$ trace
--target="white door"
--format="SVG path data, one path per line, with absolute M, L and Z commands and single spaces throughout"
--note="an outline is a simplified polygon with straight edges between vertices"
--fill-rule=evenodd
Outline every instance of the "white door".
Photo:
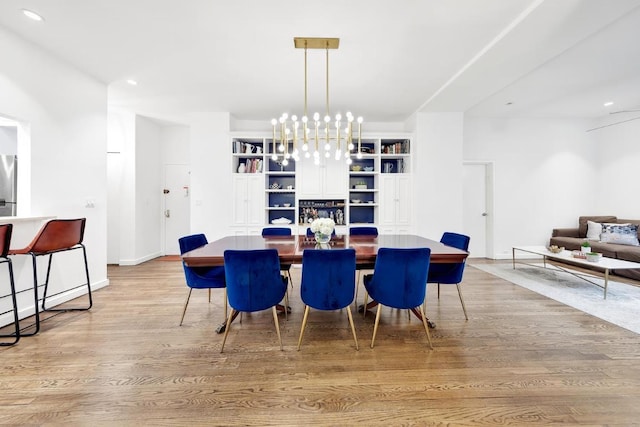
M 180 254 L 178 242 L 178 238 L 190 234 L 190 201 L 189 203 L 190 184 L 189 165 L 165 165 L 164 190 L 164 237 L 165 235 L 164 251 L 165 255 Z
M 464 189 L 463 208 L 464 233 L 470 236 L 470 248 L 469 246 L 470 257 L 477 258 L 483 258 L 487 256 L 488 220 L 490 216 L 487 190 L 488 186 L 488 180 L 490 177 L 487 164 L 478 164 L 468 163 L 464 165 L 463 180 Z

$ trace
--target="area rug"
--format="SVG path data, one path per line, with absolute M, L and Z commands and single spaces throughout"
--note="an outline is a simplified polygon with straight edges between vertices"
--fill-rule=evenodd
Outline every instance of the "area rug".
M 603 299 L 603 290 L 604 280 L 597 278 L 588 278 L 600 286 L 587 282 L 568 273 L 550 268 L 541 268 L 542 264 L 531 266 L 517 263 L 515 271 L 511 263 L 495 264 L 476 264 L 470 263 L 473 267 L 572 307 L 634 332 L 640 334 L 640 287 L 609 280 L 607 294 L 607 299 Z

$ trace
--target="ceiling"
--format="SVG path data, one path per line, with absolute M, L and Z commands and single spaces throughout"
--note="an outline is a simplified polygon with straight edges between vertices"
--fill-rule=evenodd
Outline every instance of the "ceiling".
M 463 111 L 471 115 L 553 117 L 601 117 L 613 110 L 639 109 L 640 103 L 640 0 L 325 0 L 318 2 L 295 0 L 237 0 L 233 1 L 187 0 L 1 0 L 0 5 L 0 26 L 58 57 L 108 85 L 109 103 L 148 116 L 167 119 L 184 113 L 198 111 L 230 112 L 237 120 L 268 120 L 285 111 L 301 114 L 304 100 L 304 51 L 293 47 L 293 37 L 340 37 L 340 49 L 330 51 L 330 112 L 351 112 L 373 122 L 402 122 L 418 111 Z M 309 50 L 309 112 L 325 110 L 325 51 Z M 45 22 L 30 21 L 20 12 L 24 7 L 43 15 Z M 616 103 L 607 110 L 603 105 L 606 100 Z M 127 84 L 126 79 L 136 79 L 137 87 Z

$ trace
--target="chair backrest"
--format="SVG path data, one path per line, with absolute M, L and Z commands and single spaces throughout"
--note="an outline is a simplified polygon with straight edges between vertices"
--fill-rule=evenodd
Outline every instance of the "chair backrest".
M 262 229 L 262 236 L 291 236 L 292 234 L 291 229 L 287 227 L 266 227 Z
M 6 258 L 9 251 L 13 224 L 2 224 L 0 227 L 0 257 Z
M 62 250 L 70 248 L 83 242 L 83 240 L 86 218 L 81 218 L 77 219 L 53 219 L 47 222 L 24 251 L 25 252 L 31 252 L 36 254 Z
M 378 231 L 377 227 L 371 226 L 360 226 L 356 227 L 350 227 L 349 232 L 350 236 L 378 236 Z
M 190 251 L 206 245 L 209 242 L 204 234 L 195 234 L 193 235 L 185 236 L 179 239 L 180 253 L 183 254 Z
M 353 302 L 355 290 L 356 255 L 354 249 L 343 249 L 321 250 L 305 249 L 303 253 L 302 264 L 301 297 L 303 302 L 307 305 L 320 310 L 331 310 L 342 309 Z
M 183 267 L 185 274 L 186 284 L 192 288 L 221 288 L 225 287 L 225 270 L 223 266 L 209 267 L 188 267 L 183 261 Z M 206 245 L 208 242 L 205 234 L 195 234 L 179 238 L 180 253 L 182 254 Z
M 465 235 L 460 234 L 451 232 L 445 232 L 442 236 L 440 242 L 448 246 L 454 247 L 461 250 L 468 251 L 469 244 L 470 240 L 470 237 Z
M 433 264 L 430 269 L 428 277 L 428 283 L 453 284 L 461 283 L 463 277 L 466 259 L 465 261 L 458 263 Z M 448 246 L 467 251 L 470 243 L 470 237 L 465 235 L 451 232 L 444 232 L 440 241 L 440 242 Z
M 287 285 L 280 273 L 280 264 L 277 249 L 262 249 L 258 250 L 225 250 L 224 257 L 228 302 L 236 310 L 245 312 L 260 311 L 272 307 L 281 301 L 284 297 Z
M 414 308 L 422 304 L 425 298 L 427 277 L 430 261 L 430 248 L 380 248 L 378 251 L 373 276 L 367 288 L 372 298 L 386 306 L 401 309 L 407 309 Z

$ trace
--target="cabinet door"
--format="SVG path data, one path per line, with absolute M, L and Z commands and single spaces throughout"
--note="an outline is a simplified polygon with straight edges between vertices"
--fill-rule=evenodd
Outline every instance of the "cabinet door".
M 380 190 L 379 194 L 380 200 L 379 204 L 380 220 L 380 226 L 388 230 L 388 227 L 394 227 L 396 224 L 396 211 L 397 207 L 396 194 L 396 181 L 395 177 L 389 174 L 381 174 L 379 178 Z
M 238 174 L 233 176 L 233 213 L 232 224 L 235 226 L 261 226 L 264 222 L 264 194 L 263 183 L 264 177 L 260 174 Z
M 401 176 L 403 175 L 395 177 L 396 183 L 396 219 L 395 217 L 396 224 L 404 229 L 411 224 L 412 201 L 411 196 L 411 178 L 408 176 Z
M 330 159 L 326 159 L 326 164 L 323 172 L 323 197 L 330 198 L 345 198 L 347 193 L 348 183 L 348 166 L 344 160 L 336 160 L 332 158 Z
M 253 174 L 247 177 L 247 225 L 253 227 L 253 231 L 248 234 L 256 234 L 255 232 L 256 226 L 260 231 L 265 222 L 265 208 L 264 199 L 265 195 L 264 190 L 264 177 L 260 174 Z
M 299 198 L 322 198 L 322 178 L 324 170 L 324 165 L 315 166 L 312 159 L 305 159 L 298 163 L 297 176 L 297 187 L 299 191 Z
M 247 182 L 248 178 L 246 175 L 234 174 L 232 181 L 233 196 L 232 215 L 232 224 L 235 226 L 241 226 L 247 224 L 247 214 L 248 210 L 247 205 L 249 196 Z

